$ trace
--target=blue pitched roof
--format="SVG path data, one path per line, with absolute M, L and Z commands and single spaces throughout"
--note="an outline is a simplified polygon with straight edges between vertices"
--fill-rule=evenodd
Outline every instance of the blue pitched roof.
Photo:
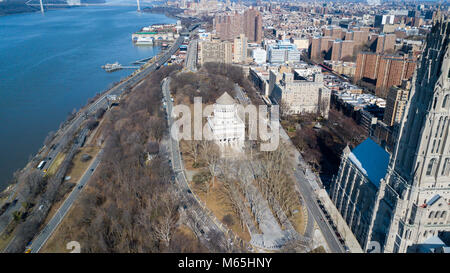
M 440 197 L 440 196 L 441 195 L 437 194 L 435 195 L 427 202 L 427 206 L 430 206 L 434 204 Z
M 385 177 L 390 157 L 389 153 L 371 139 L 368 138 L 352 150 L 351 154 L 349 155 L 349 159 L 356 165 L 361 172 L 367 176 L 370 181 L 378 188 L 380 184 L 380 180 Z

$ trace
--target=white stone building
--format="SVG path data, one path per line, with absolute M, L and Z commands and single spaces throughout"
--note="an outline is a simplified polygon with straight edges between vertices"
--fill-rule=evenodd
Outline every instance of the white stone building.
M 271 100 L 280 105 L 284 108 L 285 113 L 290 114 L 313 113 L 320 113 L 323 117 L 328 118 L 328 115 L 330 104 L 331 91 L 323 84 L 323 76 L 321 72 L 312 75 L 312 81 L 299 76 L 302 79 L 294 79 L 294 73 L 283 73 L 282 79 L 279 83 L 275 83 L 271 95 Z
M 218 144 L 223 153 L 226 148 L 230 148 L 237 151 L 241 151 L 244 146 L 245 136 L 245 124 L 238 115 L 238 109 L 235 100 L 226 92 L 224 92 L 221 97 L 219 97 L 214 105 L 214 115 L 208 118 L 208 124 L 215 142 Z
M 267 55 L 266 51 L 264 49 L 260 48 L 257 48 L 252 51 L 252 53 L 253 61 L 257 64 L 261 65 L 266 63 Z

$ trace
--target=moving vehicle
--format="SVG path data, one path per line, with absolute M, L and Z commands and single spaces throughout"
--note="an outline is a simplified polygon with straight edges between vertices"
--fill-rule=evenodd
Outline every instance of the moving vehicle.
M 47 161 L 43 160 L 38 164 L 37 169 L 43 170 L 42 169 L 46 163 L 46 162 Z

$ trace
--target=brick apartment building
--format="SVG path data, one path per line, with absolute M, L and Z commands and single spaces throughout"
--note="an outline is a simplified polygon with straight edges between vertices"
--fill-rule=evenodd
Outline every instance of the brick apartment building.
M 325 52 L 325 59 L 333 61 L 342 61 L 344 58 L 353 56 L 355 51 L 355 46 L 361 46 L 365 44 L 369 41 L 370 28 L 366 27 L 356 28 L 349 30 L 345 30 L 338 27 L 329 27 L 322 29 L 323 36 L 317 37 L 313 37 L 311 40 L 310 51 L 310 59 L 320 60 L 323 56 L 323 52 Z M 394 43 L 395 45 L 395 38 Z
M 350 58 L 353 56 L 355 43 L 353 40 L 337 40 L 333 41 L 331 57 L 332 62 L 333 61 L 339 61 L 344 59 L 345 58 Z
M 242 13 L 236 12 L 230 12 L 218 14 L 215 16 L 213 24 L 217 35 L 220 39 L 224 40 L 233 41 L 233 39 L 241 34 L 245 34 L 249 42 L 261 43 L 262 37 L 262 16 L 258 10 L 251 8 L 246 10 Z
M 356 64 L 356 70 L 354 79 L 355 83 L 361 80 L 374 84 L 376 87 L 376 93 L 378 97 L 386 98 L 388 89 L 392 86 L 401 85 L 403 80 L 407 80 L 411 78 L 414 72 L 416 65 L 416 61 L 413 59 L 406 56 L 391 55 L 369 52 L 362 52 L 358 54 Z
M 388 52 L 393 53 L 396 39 L 396 35 L 394 34 L 379 34 L 376 41 L 376 52 L 379 53 Z

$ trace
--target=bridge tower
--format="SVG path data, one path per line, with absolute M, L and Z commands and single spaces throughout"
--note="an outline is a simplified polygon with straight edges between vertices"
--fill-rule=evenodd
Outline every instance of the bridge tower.
M 40 0 L 40 7 L 41 13 L 44 13 L 43 0 Z

